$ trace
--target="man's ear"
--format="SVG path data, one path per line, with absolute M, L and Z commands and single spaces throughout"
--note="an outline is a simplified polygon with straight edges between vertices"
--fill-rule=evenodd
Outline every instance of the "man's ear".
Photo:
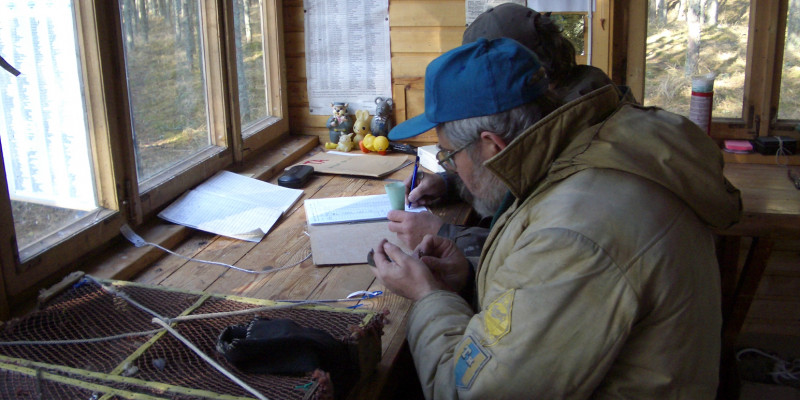
M 480 142 L 482 149 L 482 153 L 486 155 L 488 159 L 503 150 L 507 145 L 507 143 L 500 136 L 495 133 L 488 131 L 483 131 L 480 135 Z

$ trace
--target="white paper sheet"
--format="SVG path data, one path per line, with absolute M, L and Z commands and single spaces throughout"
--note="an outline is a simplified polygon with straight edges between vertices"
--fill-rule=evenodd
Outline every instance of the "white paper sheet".
M 389 29 L 388 0 L 304 0 L 305 49 L 307 84 L 310 111 L 311 115 L 331 115 L 330 104 L 336 102 L 348 103 L 349 114 L 355 114 L 356 110 L 365 109 L 374 114 L 376 97 L 391 97 L 391 62 Z
M 307 221 L 309 225 L 320 224 L 331 224 L 338 223 L 357 222 L 386 219 L 388 212 L 392 209 L 387 195 L 356 196 L 316 199 L 305 199 L 304 204 Z M 406 211 L 413 212 L 418 212 L 427 211 L 426 207 L 409 207 L 406 204 Z
M 174 223 L 217 234 L 247 241 L 256 242 L 261 240 L 285 211 L 289 209 L 303 193 L 302 190 L 286 188 L 226 171 L 222 171 L 194 189 L 187 192 L 160 213 L 159 217 Z

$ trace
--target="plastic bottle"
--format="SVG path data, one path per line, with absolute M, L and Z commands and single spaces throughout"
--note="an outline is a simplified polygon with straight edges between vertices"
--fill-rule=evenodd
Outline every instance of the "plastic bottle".
M 713 98 L 713 89 L 715 74 L 709 73 L 710 74 L 692 77 L 692 89 L 690 105 L 689 118 L 692 121 L 708 134 L 710 134 L 710 125 L 712 112 Z

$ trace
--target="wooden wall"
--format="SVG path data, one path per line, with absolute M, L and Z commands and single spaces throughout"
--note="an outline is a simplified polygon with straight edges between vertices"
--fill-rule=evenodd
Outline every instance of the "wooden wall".
M 465 0 L 389 0 L 392 83 L 392 94 L 395 104 L 395 119 L 398 123 L 424 112 L 424 72 L 428 63 L 441 54 L 460 45 L 465 26 Z M 289 111 L 290 129 L 293 134 L 311 134 L 319 136 L 322 143 L 329 141 L 325 125 L 328 115 L 309 115 L 305 75 L 303 0 L 285 0 L 283 6 L 286 61 L 289 92 Z M 595 30 L 592 40 L 594 50 L 592 60 L 593 65 L 609 72 L 613 49 L 610 44 L 613 17 L 612 0 L 597 0 L 596 11 L 593 15 Z M 431 131 L 408 141 L 419 144 L 436 142 L 436 135 Z M 585 63 L 585 57 L 578 57 L 578 63 Z
M 393 96 L 395 104 L 395 120 L 397 124 L 424 111 L 424 71 L 429 62 L 444 52 L 460 45 L 465 26 L 464 0 L 391 0 L 389 9 Z M 328 115 L 310 115 L 308 108 L 305 66 L 303 0 L 288 0 L 283 2 L 285 45 L 287 73 L 290 129 L 292 134 L 311 134 L 319 136 L 322 143 L 328 141 L 328 132 L 325 126 Z M 427 143 L 436 142 L 435 134 L 429 132 L 413 139 L 412 142 Z

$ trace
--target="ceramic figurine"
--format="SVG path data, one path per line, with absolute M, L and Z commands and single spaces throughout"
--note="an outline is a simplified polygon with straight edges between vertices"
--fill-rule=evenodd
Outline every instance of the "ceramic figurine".
M 367 134 L 362 140 L 358 142 L 360 148 L 362 152 L 367 153 L 368 153 L 374 150 L 372 146 L 372 144 L 374 137 L 372 134 Z
M 338 143 L 340 135 L 350 133 L 353 125 L 351 118 L 347 113 L 348 103 L 337 102 L 335 103 L 331 103 L 332 115 L 327 121 L 326 126 L 329 130 L 330 143 Z
M 372 144 L 373 150 L 381 155 L 385 155 L 389 146 L 389 139 L 385 136 L 376 136 L 373 140 Z
M 336 150 L 344 152 L 349 152 L 354 148 L 355 144 L 353 140 L 355 133 L 351 133 L 347 134 L 341 134 L 337 145 Z
M 365 153 L 376 152 L 382 155 L 385 155 L 389 146 L 389 139 L 385 136 L 374 136 L 371 134 L 367 134 L 364 139 L 358 142 L 360 150 Z
M 371 134 L 370 119 L 370 115 L 368 110 L 357 110 L 355 114 L 356 116 L 356 120 L 353 126 L 353 134 L 355 132 L 354 143 L 359 143 L 367 134 Z
M 384 98 L 378 97 L 375 99 L 376 107 L 376 111 L 371 123 L 371 131 L 374 136 L 387 136 L 389 131 L 393 128 L 393 123 L 392 119 L 393 111 L 393 102 L 392 98 Z

